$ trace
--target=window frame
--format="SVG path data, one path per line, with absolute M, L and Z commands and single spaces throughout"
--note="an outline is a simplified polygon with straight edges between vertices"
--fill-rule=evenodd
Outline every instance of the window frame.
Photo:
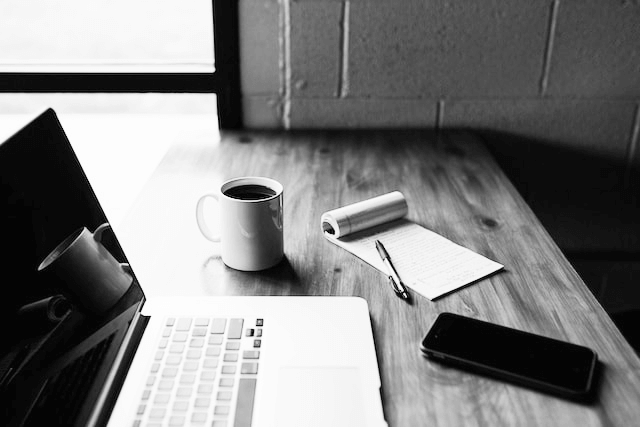
M 215 93 L 217 101 L 218 121 L 220 129 L 237 129 L 242 127 L 242 116 L 240 86 L 238 17 L 238 0 L 212 0 L 212 9 L 215 71 L 211 73 L 103 73 L 16 72 L 0 72 L 0 93 L 139 93 L 146 92 L 169 93 Z

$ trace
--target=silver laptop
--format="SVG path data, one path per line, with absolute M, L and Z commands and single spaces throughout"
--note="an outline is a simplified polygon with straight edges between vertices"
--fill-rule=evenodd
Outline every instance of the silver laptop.
M 83 225 L 91 230 L 108 221 L 53 111 L 49 109 L 0 146 L 0 224 L 4 296 L 0 300 L 0 322 L 3 338 L 0 348 L 0 395 L 2 402 L 0 425 L 221 426 L 385 426 L 380 391 L 380 380 L 367 302 L 356 297 L 182 297 L 146 300 L 142 288 L 134 275 L 134 283 L 112 309 L 99 316 L 81 311 L 60 292 L 64 285 L 35 271 L 41 260 L 66 236 Z M 102 242 L 120 263 L 128 260 L 114 235 Z

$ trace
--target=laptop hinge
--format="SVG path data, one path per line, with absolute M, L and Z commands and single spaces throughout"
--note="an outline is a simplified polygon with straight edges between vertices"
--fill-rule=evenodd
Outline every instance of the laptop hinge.
M 87 426 L 102 426 L 106 424 L 119 394 L 125 378 L 142 337 L 150 318 L 141 314 L 142 303 L 140 303 L 129 328 L 107 377 L 88 421 Z

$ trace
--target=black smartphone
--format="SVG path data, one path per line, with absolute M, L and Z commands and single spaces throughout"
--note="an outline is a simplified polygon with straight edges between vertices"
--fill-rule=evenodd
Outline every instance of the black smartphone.
M 424 354 L 432 359 L 478 373 L 487 375 L 572 399 L 583 400 L 591 398 L 597 361 L 597 354 L 589 348 L 550 338 L 451 313 L 441 313 L 421 343 L 421 349 Z

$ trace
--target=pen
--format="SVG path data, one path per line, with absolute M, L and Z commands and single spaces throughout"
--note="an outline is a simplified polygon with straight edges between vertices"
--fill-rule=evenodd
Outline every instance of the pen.
M 389 279 L 395 293 L 400 297 L 404 299 L 408 299 L 409 295 L 406 288 L 400 278 L 392 263 L 390 258 L 383 244 L 378 240 L 375 241 L 376 248 L 381 258 L 387 269 Z

